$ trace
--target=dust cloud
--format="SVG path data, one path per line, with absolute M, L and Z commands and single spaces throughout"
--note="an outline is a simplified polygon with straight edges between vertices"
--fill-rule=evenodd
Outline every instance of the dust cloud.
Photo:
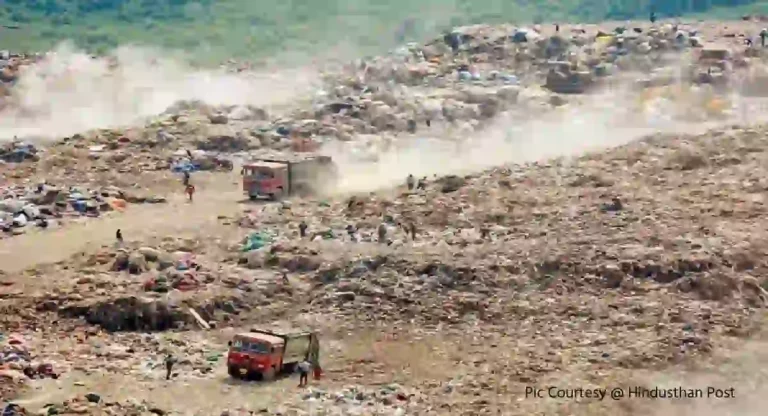
M 658 416 L 719 416 L 723 415 L 756 416 L 765 414 L 766 401 L 765 397 L 768 392 L 768 372 L 762 364 L 768 354 L 766 334 L 762 333 L 755 339 L 740 343 L 730 349 L 723 349 L 718 352 L 718 360 L 694 371 L 667 371 L 647 376 L 643 383 L 646 387 L 700 389 L 704 394 L 703 398 L 684 400 L 655 400 L 656 409 L 642 413 Z M 733 397 L 725 397 L 721 392 L 732 389 Z
M 316 72 L 305 69 L 286 69 L 257 72 L 230 73 L 223 70 L 204 70 L 192 68 L 176 55 L 157 49 L 127 46 L 118 48 L 105 57 L 92 57 L 66 43 L 47 54 L 43 60 L 24 71 L 13 91 L 12 106 L 0 113 L 0 142 L 10 140 L 15 136 L 28 139 L 52 139 L 96 128 L 110 128 L 136 124 L 146 118 L 160 113 L 178 101 L 196 100 L 213 105 L 251 105 L 262 106 L 279 105 L 309 90 L 314 85 Z M 109 70 L 112 63 L 118 63 L 116 70 Z
M 739 112 L 735 110 L 727 117 L 704 120 L 686 121 L 681 113 L 703 103 L 677 102 L 660 99 L 638 112 L 637 94 L 627 90 L 611 90 L 593 96 L 581 103 L 566 106 L 539 116 L 523 113 L 504 115 L 482 130 L 469 132 L 464 140 L 451 142 L 424 134 L 407 141 L 404 146 L 394 146 L 387 151 L 381 152 L 367 149 L 363 146 L 332 146 L 325 149 L 337 161 L 342 179 L 338 191 L 342 193 L 366 192 L 403 183 L 409 173 L 417 177 L 453 174 L 467 174 L 510 163 L 525 163 L 555 157 L 577 156 L 584 153 L 621 145 L 646 136 L 659 133 L 699 133 L 735 121 Z M 738 97 L 732 97 L 734 109 L 739 102 Z M 365 157 L 368 151 L 371 157 Z
M 134 125 L 162 112 L 177 102 L 197 100 L 212 105 L 254 105 L 268 107 L 293 102 L 320 87 L 318 63 L 286 69 L 281 67 L 267 68 L 260 72 L 228 72 L 223 69 L 207 70 L 193 68 L 177 55 L 164 50 L 128 46 L 120 47 L 105 57 L 94 57 L 63 43 L 41 61 L 26 70 L 13 90 L 12 105 L 0 113 L 0 142 L 17 137 L 27 139 L 54 139 L 96 128 L 108 128 Z M 356 139 L 357 150 L 340 143 L 324 148 L 338 162 L 342 177 L 339 192 L 366 192 L 401 183 L 409 173 L 418 177 L 474 172 L 505 164 L 539 160 L 550 157 L 577 155 L 589 151 L 623 144 L 650 134 L 699 131 L 734 121 L 733 117 L 706 122 L 692 122 L 669 116 L 671 107 L 691 106 L 687 103 L 665 101 L 640 113 L 635 106 L 638 94 L 626 88 L 613 88 L 553 111 L 537 112 L 517 112 L 502 116 L 480 129 L 455 129 L 448 127 L 424 132 L 406 140 L 399 140 L 386 151 L 377 146 L 360 150 L 360 141 Z M 444 140 L 447 133 L 462 140 Z M 368 152 L 373 157 L 361 158 L 359 154 Z

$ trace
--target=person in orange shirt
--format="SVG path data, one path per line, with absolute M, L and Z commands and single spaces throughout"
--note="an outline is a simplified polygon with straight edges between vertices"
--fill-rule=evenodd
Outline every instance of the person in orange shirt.
M 186 188 L 185 192 L 187 193 L 189 200 L 191 203 L 193 200 L 193 195 L 195 191 L 195 187 L 191 183 L 187 185 Z

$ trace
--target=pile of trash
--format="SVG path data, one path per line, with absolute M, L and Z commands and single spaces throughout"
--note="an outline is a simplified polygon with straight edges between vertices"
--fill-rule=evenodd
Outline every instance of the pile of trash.
M 654 58 L 661 52 L 668 51 L 680 55 L 687 49 L 702 46 L 695 30 L 666 25 L 648 29 L 619 27 L 614 33 L 588 33 L 578 28 L 568 33 L 560 32 L 547 36 L 540 33 L 541 27 L 526 29 L 503 25 L 498 26 L 478 25 L 455 28 L 450 34 L 421 45 L 411 44 L 388 56 L 356 61 L 338 74 L 329 75 L 325 89 L 315 98 L 312 109 L 300 110 L 292 115 L 293 125 L 280 120 L 258 136 L 276 140 L 294 133 L 301 137 L 333 137 L 347 142 L 357 134 L 412 133 L 430 130 L 441 122 L 481 122 L 520 104 L 521 90 L 542 86 L 554 93 L 568 94 L 585 92 L 600 80 L 621 70 L 644 69 L 650 70 L 672 64 L 671 60 Z
M 179 158 L 171 165 L 171 170 L 176 173 L 189 173 L 199 171 L 209 171 L 216 170 L 233 171 L 233 164 L 232 160 L 212 155 L 204 155 L 193 158 Z M 201 151 L 197 151 L 194 153 L 198 153 Z
M 270 407 L 263 407 L 257 410 L 249 410 L 249 405 L 245 403 L 242 408 L 223 410 L 220 416 L 243 416 L 255 414 L 278 415 L 322 414 L 375 415 L 402 416 L 420 410 L 425 410 L 428 406 L 423 394 L 417 390 L 406 388 L 397 384 L 388 384 L 377 388 L 359 385 L 350 385 L 328 388 L 310 387 L 306 390 L 296 393 L 294 397 L 286 397 L 279 406 Z
M 0 332 L 0 393 L 6 394 L 10 395 L 16 391 L 21 389 L 26 382 L 31 379 L 53 378 L 55 379 L 60 376 L 55 370 L 53 364 L 49 362 L 34 360 L 30 351 L 30 347 L 22 336 L 13 333 L 6 335 Z
M 346 414 L 371 414 L 400 416 L 408 414 L 408 410 L 412 411 L 425 400 L 419 393 L 395 384 L 391 384 L 375 389 L 365 386 L 350 386 L 334 391 L 327 391 L 316 388 L 310 388 L 308 392 L 302 394 L 303 403 L 301 407 L 311 412 L 341 411 Z
M 13 141 L 5 144 L 0 143 L 0 162 L 11 163 L 21 163 L 27 161 L 39 161 L 38 150 L 33 144 L 17 141 Z
M 541 87 L 555 94 L 581 93 L 621 70 L 643 69 L 648 71 L 673 64 L 674 58 L 659 58 L 666 51 L 681 57 L 687 50 L 702 46 L 702 35 L 693 28 L 666 24 L 650 28 L 617 27 L 613 32 L 587 31 L 578 27 L 555 33 L 548 27 L 521 28 L 508 25 L 479 25 L 455 28 L 452 32 L 423 44 L 409 44 L 385 56 L 358 60 L 337 71 L 326 73 L 324 86 L 309 101 L 299 100 L 297 108 L 287 114 L 268 114 L 264 109 L 250 106 L 212 106 L 197 102 L 179 102 L 141 128 L 117 130 L 106 129 L 76 135 L 67 142 L 72 145 L 89 145 L 93 158 L 107 160 L 123 169 L 130 169 L 138 163 L 124 150 L 131 147 L 175 150 L 195 148 L 215 152 L 235 152 L 261 149 L 282 150 L 310 150 L 331 140 L 351 141 L 358 135 L 370 135 L 437 132 L 446 125 L 469 123 L 473 130 L 500 113 L 520 106 L 547 107 L 549 99 Z M 17 159 L 28 153 L 14 152 L 7 157 Z M 736 60 L 740 55 L 736 54 L 726 60 Z
M 243 243 L 242 251 L 247 252 L 261 248 L 272 243 L 273 238 L 270 234 L 261 232 L 254 232 L 247 237 Z
M 48 403 L 38 414 L 49 415 L 70 414 L 93 415 L 99 415 L 106 414 L 120 416 L 124 416 L 141 414 L 164 415 L 169 414 L 158 408 L 146 403 L 133 400 L 122 403 L 118 402 L 106 402 L 97 393 L 88 393 L 60 403 Z M 26 416 L 31 414 L 23 407 L 14 403 L 8 403 L 3 410 L 2 416 Z
M 486 381 L 489 373 L 503 374 L 504 382 L 532 384 L 571 370 L 580 374 L 664 365 L 710 354 L 724 337 L 749 334 L 768 301 L 766 221 L 766 126 L 715 131 L 699 136 L 656 136 L 602 153 L 492 169 L 472 175 L 422 179 L 417 186 L 403 184 L 395 189 L 325 200 L 295 199 L 250 210 L 226 225 L 227 242 L 205 236 L 191 243 L 173 235 L 160 243 L 122 244 L 33 271 L 35 276 L 56 276 L 52 289 L 34 291 L 28 288 L 43 279 L 30 279 L 17 304 L 37 313 L 28 319 L 30 330 L 42 320 L 79 349 L 62 347 L 62 360 L 94 369 L 108 361 L 109 371 L 150 382 L 158 381 L 160 337 L 197 326 L 205 331 L 184 331 L 184 337 L 214 337 L 206 330 L 281 319 L 312 322 L 321 330 L 358 335 L 357 331 L 396 332 L 426 346 L 422 337 L 439 335 L 445 350 L 430 349 L 426 365 L 467 375 L 460 398 L 440 383 L 451 377 L 441 373 L 422 383 L 414 371 L 405 377 L 414 389 L 390 385 L 375 387 L 372 378 L 389 376 L 382 361 L 405 354 L 391 353 L 350 363 L 341 357 L 326 371 L 332 381 L 355 378 L 362 386 L 329 385 L 303 392 L 274 413 L 342 410 L 354 414 L 406 414 L 443 409 L 458 414 L 485 414 L 490 399 L 519 394 Z M 166 173 L 231 168 L 228 154 L 258 149 L 306 150 L 307 142 L 382 140 L 388 134 L 410 137 L 463 123 L 476 130 L 501 113 L 523 105 L 553 107 L 553 96 L 586 93 L 618 71 L 638 69 L 645 72 L 667 64 L 664 51 L 676 56 L 702 44 L 696 31 L 663 24 L 653 29 L 625 28 L 595 34 L 577 30 L 544 36 L 544 29 L 480 26 L 463 28 L 425 45 L 411 45 L 386 57 L 362 60 L 329 78 L 325 89 L 313 102 L 284 118 L 245 107 L 210 108 L 198 103 L 169 110 L 157 123 L 135 129 L 94 132 L 67 140 L 46 151 L 40 162 L 84 149 L 87 157 L 69 159 L 77 174 L 95 169 L 137 172 L 150 165 Z M 9 187 L 0 203 L 0 222 L 13 232 L 32 222 L 50 221 L 63 214 L 91 216 L 135 202 L 162 202 L 113 189 L 64 191 L 44 184 L 39 188 Z M 183 374 L 211 378 L 222 357 L 198 340 L 175 339 L 172 343 L 184 351 Z M 16 371 L 28 378 L 54 374 L 15 350 L 2 351 L 3 371 Z M 59 413 L 122 412 L 93 394 L 50 408 Z M 141 403 L 140 412 L 167 413 Z M 649 99 L 670 96 L 654 90 Z M 344 372 L 346 364 L 363 370 Z
M 30 187 L 21 185 L 0 188 L 0 230 L 4 231 L 6 235 L 16 235 L 24 233 L 30 224 L 44 229 L 57 226 L 68 218 L 93 217 L 98 217 L 107 212 L 124 210 L 131 203 L 166 203 L 165 197 L 141 196 L 127 192 L 115 187 L 106 187 L 99 189 L 90 189 L 78 187 L 71 187 L 67 188 L 50 185 L 46 183 L 41 183 L 36 186 Z
M 700 74 L 710 74 L 710 84 L 696 87 L 707 90 L 731 73 L 709 68 L 727 65 L 741 71 L 757 60 L 744 59 L 746 46 L 730 48 L 719 60 L 721 48 L 705 45 L 704 36 L 693 26 L 666 24 L 649 27 L 616 27 L 612 30 L 575 26 L 555 32 L 553 26 L 516 27 L 509 25 L 479 25 L 455 28 L 452 32 L 422 44 L 409 44 L 385 56 L 361 59 L 324 75 L 324 83 L 311 98 L 296 97 L 294 109 L 271 113 L 253 106 L 214 106 L 199 102 L 179 102 L 141 126 L 117 129 L 102 129 L 76 134 L 46 149 L 41 157 L 34 149 L 16 148 L 1 153 L 5 159 L 17 161 L 39 157 L 51 175 L 91 177 L 95 175 L 111 175 L 113 181 L 127 174 L 144 175 L 150 172 L 192 172 L 200 170 L 233 170 L 233 153 L 273 151 L 312 151 L 337 141 L 357 154 L 369 153 L 356 146 L 362 142 L 372 152 L 388 148 L 395 141 L 434 137 L 461 141 L 505 112 L 524 115 L 563 105 L 573 98 L 561 96 L 589 92 L 611 79 L 610 85 L 621 85 L 622 75 L 642 71 L 647 79 L 626 78 L 640 88 L 677 84 L 707 84 Z M 705 101 L 717 104 L 715 110 L 699 111 L 706 116 L 723 112 L 725 101 L 712 98 Z M 669 68 L 678 68 L 681 60 L 692 68 L 683 75 L 670 75 Z
M 198 289 L 202 286 L 213 282 L 215 279 L 212 275 L 202 270 L 202 266 L 196 262 L 194 256 L 190 253 L 180 253 L 175 255 L 179 258 L 175 262 L 175 266 L 164 269 L 157 268 L 160 272 L 156 277 L 152 277 L 145 281 L 144 286 L 144 290 L 160 293 L 165 293 L 173 289 L 184 292 Z
M 125 271 L 133 275 L 141 275 L 154 270 L 144 282 L 143 287 L 145 291 L 165 293 L 173 289 L 184 292 L 198 289 L 202 286 L 211 282 L 216 279 L 196 260 L 194 253 L 179 251 L 170 253 L 163 250 L 150 247 L 141 247 L 133 251 L 122 248 L 116 252 L 110 270 L 114 272 L 120 272 Z
M 737 129 L 694 136 L 656 136 L 606 152 L 587 155 L 576 160 L 558 160 L 499 168 L 468 176 L 426 181 L 423 189 L 408 190 L 404 182 L 395 193 L 358 195 L 346 200 L 324 202 L 296 200 L 289 205 L 274 205 L 256 214 L 246 212 L 239 223 L 247 227 L 258 223 L 259 231 L 276 237 L 262 247 L 239 254 L 243 268 L 293 276 L 312 283 L 308 293 L 312 309 L 334 317 L 339 327 L 383 323 L 454 327 L 473 325 L 492 327 L 521 339 L 534 338 L 541 327 L 555 328 L 558 350 L 599 357 L 599 361 L 628 367 L 679 360 L 682 355 L 708 354 L 717 334 L 741 333 L 754 325 L 753 312 L 768 305 L 768 283 L 763 274 L 768 265 L 759 254 L 767 247 L 754 222 L 766 210 L 762 196 L 766 127 Z M 516 347 L 522 377 L 536 378 L 546 371 L 547 352 L 533 345 Z M 591 327 L 597 321 L 633 336 L 613 338 L 606 346 L 599 341 L 605 332 Z M 611 311 L 652 310 L 659 304 L 666 305 L 663 311 L 634 314 Z M 300 237 L 300 223 L 307 223 L 306 237 Z M 634 331 L 630 328 L 655 327 L 652 332 Z M 589 316 L 587 320 L 572 320 L 568 316 Z
M 15 337 L 8 337 L 4 334 L 0 332 L 0 393 L 9 395 L 16 390 L 20 389 L 21 385 L 25 382 L 27 378 L 23 371 L 31 364 L 31 356 L 23 341 Z
M 610 83 L 621 85 L 622 75 L 642 71 L 649 77 L 642 80 L 630 79 L 627 86 L 697 85 L 706 89 L 720 85 L 731 73 L 710 68 L 726 66 L 740 70 L 749 66 L 744 48 L 727 49 L 704 44 L 703 35 L 693 27 L 666 24 L 647 28 L 616 27 L 612 32 L 588 31 L 578 27 L 547 35 L 542 27 L 525 28 L 481 25 L 457 28 L 450 34 L 421 45 L 410 44 L 385 56 L 357 60 L 335 72 L 326 73 L 324 86 L 312 97 L 287 114 L 240 118 L 241 108 L 219 109 L 193 106 L 169 112 L 171 119 L 185 122 L 179 127 L 168 121 L 168 129 L 184 129 L 195 119 L 197 132 L 196 146 L 201 149 L 231 152 L 266 150 L 310 151 L 334 141 L 353 142 L 372 137 L 382 140 L 428 136 L 457 138 L 481 129 L 497 116 L 506 112 L 527 113 L 561 105 L 570 99 L 559 96 L 585 93 Z M 680 61 L 687 69 L 679 74 Z
M 178 328 L 210 328 L 221 322 L 236 323 L 244 311 L 260 315 L 269 315 L 277 310 L 290 308 L 291 292 L 282 286 L 280 281 L 270 276 L 255 276 L 238 267 L 236 263 L 217 263 L 206 256 L 196 254 L 194 245 L 168 238 L 158 247 L 119 244 L 115 247 L 104 247 L 98 252 L 88 256 L 77 255 L 65 263 L 71 266 L 64 269 L 55 267 L 62 282 L 58 287 L 57 293 L 30 293 L 22 297 L 29 300 L 35 309 L 54 313 L 60 317 L 88 323 L 115 332 L 148 330 L 161 331 Z M 86 276 L 76 272 L 84 268 L 91 270 Z M 89 293 L 85 297 L 79 293 Z

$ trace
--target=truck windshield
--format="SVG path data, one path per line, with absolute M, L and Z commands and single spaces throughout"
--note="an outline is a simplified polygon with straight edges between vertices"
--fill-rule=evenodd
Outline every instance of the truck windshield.
M 255 176 L 259 179 L 273 179 L 274 175 L 272 171 L 268 170 L 258 170 L 255 172 Z
M 274 179 L 274 171 L 268 168 L 248 167 L 250 168 L 244 168 L 243 171 L 244 176 L 253 177 L 257 179 Z
M 232 349 L 238 352 L 251 353 L 266 354 L 270 352 L 270 347 L 265 344 L 254 342 L 250 342 L 246 340 L 237 339 L 232 342 Z

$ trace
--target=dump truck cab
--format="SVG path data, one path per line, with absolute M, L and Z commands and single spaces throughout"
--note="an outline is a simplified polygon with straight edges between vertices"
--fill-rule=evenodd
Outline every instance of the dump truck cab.
M 229 344 L 230 347 L 227 358 L 228 371 L 231 376 L 236 378 L 261 376 L 263 380 L 272 380 L 278 373 L 291 368 L 304 359 L 308 359 L 312 362 L 317 363 L 319 359 L 319 342 L 315 333 L 304 331 L 275 332 L 257 329 L 235 335 Z
M 282 366 L 283 351 L 285 346 L 285 342 L 283 338 L 267 334 L 259 333 L 242 333 L 236 335 L 230 343 L 230 347 L 227 360 L 230 375 L 234 377 L 246 377 L 261 374 L 265 380 L 272 379 Z
M 307 157 L 300 157 L 292 160 L 284 159 L 255 159 L 243 165 L 243 190 L 252 200 L 261 197 L 267 197 L 275 200 L 287 196 L 298 194 L 302 196 L 306 196 L 318 193 L 333 187 L 337 179 L 337 169 L 331 158 L 327 156 L 311 156 Z
M 281 195 L 289 188 L 288 169 L 288 164 L 263 161 L 258 161 L 243 165 L 243 190 L 250 198 L 254 199 L 260 196 L 266 196 L 275 199 L 277 195 Z

